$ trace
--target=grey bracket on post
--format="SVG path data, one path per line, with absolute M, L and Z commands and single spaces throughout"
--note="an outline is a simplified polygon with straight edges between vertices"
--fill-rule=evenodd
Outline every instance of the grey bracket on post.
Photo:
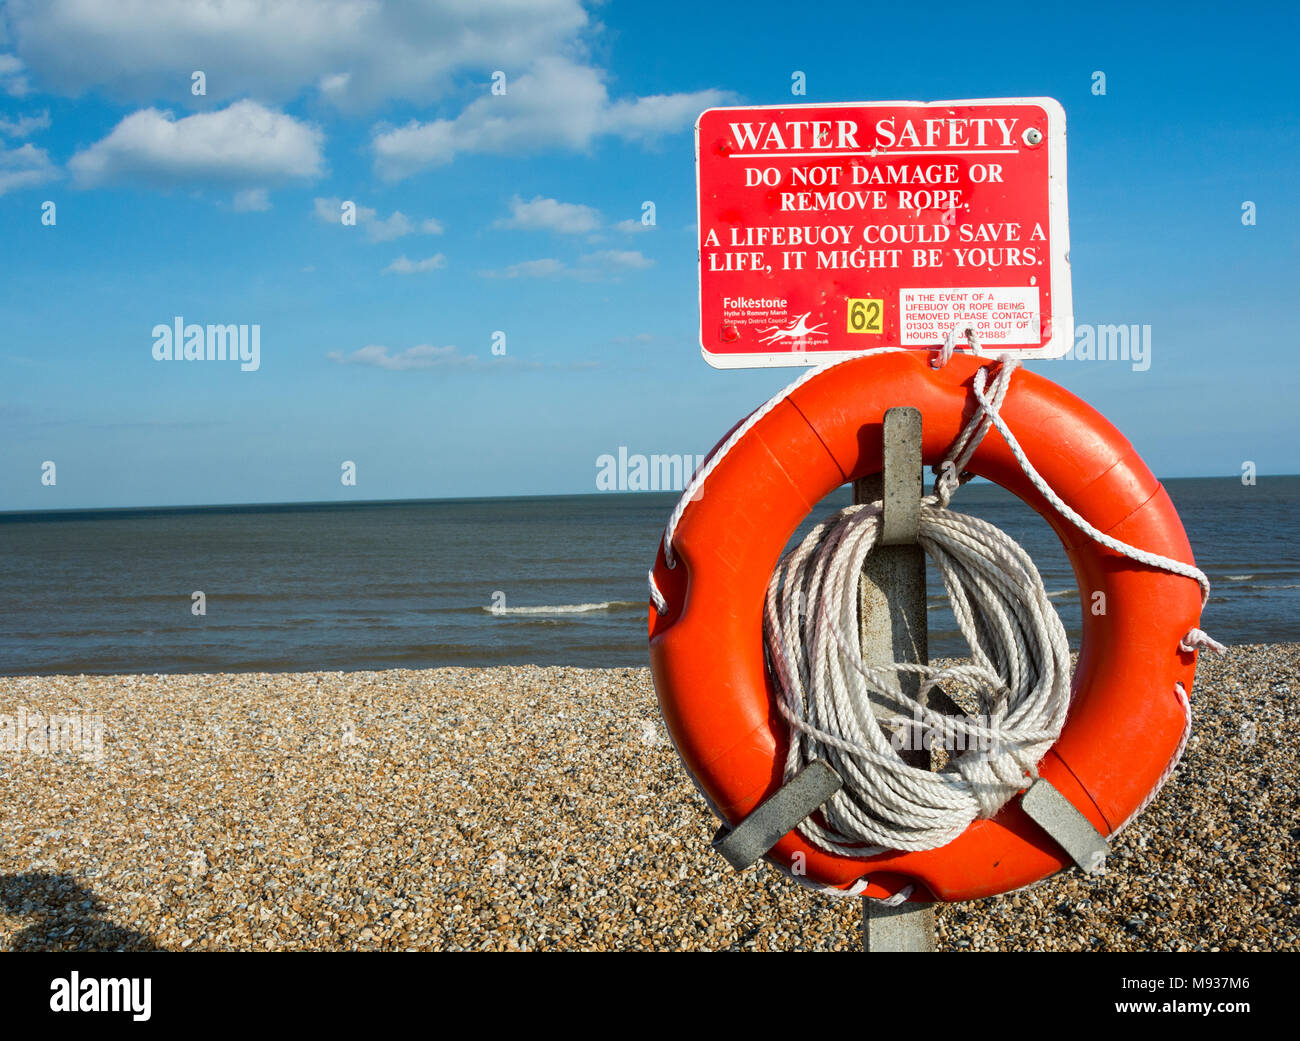
M 783 837 L 797 826 L 842 787 L 842 779 L 830 766 L 816 758 L 735 826 L 722 825 L 711 844 L 736 870 L 742 870 L 754 864 Z
M 1109 848 L 1107 840 L 1079 810 L 1047 780 L 1038 777 L 1022 797 L 1020 804 L 1025 813 L 1064 850 L 1081 870 L 1088 874 L 1100 872 L 1103 868 Z
M 923 416 L 915 407 L 897 406 L 885 410 L 882 423 L 882 473 L 881 484 L 882 518 L 881 545 L 915 545 L 918 540 L 920 506 L 923 493 L 922 432 Z

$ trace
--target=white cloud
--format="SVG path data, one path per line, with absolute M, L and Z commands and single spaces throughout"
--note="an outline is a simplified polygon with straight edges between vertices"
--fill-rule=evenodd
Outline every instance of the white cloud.
M 439 253 L 420 260 L 411 260 L 403 254 L 384 269 L 384 273 L 408 274 L 429 272 L 446 266 L 446 259 L 443 254 Z
M 117 181 L 138 181 L 162 186 L 252 183 L 260 188 L 264 183 L 319 176 L 323 171 L 322 133 L 316 128 L 252 101 L 239 101 L 221 110 L 175 119 L 170 112 L 149 108 L 128 115 L 103 139 L 74 155 L 67 164 L 81 187 Z
M 387 3 L 364 0 L 122 0 L 9 0 L 6 11 L 13 48 L 43 87 L 71 96 L 98 89 L 119 98 L 147 103 L 188 86 L 192 70 L 204 70 L 210 99 L 226 100 L 249 95 L 281 103 L 312 89 L 338 107 L 358 111 L 399 98 L 427 103 L 443 97 L 468 74 L 487 82 L 490 70 L 521 68 L 537 56 L 567 50 L 589 22 L 581 0 L 436 0 L 419 3 Z
M 56 178 L 59 173 L 44 149 L 35 148 L 30 142 L 14 149 L 7 149 L 0 145 L 0 196 L 10 191 L 34 186 Z
M 31 89 L 27 78 L 23 71 L 24 63 L 12 54 L 0 54 L 0 91 L 13 97 L 24 97 Z
M 727 100 L 725 92 L 713 90 L 700 92 L 648 96 L 617 101 L 607 108 L 603 117 L 609 131 L 629 140 L 650 140 L 661 136 L 665 131 L 692 125 L 702 110 Z
M 512 278 L 525 277 L 549 277 L 562 274 L 570 271 L 563 262 L 554 258 L 541 258 L 521 262 L 511 265 L 501 271 L 485 271 L 480 273 L 488 277 Z
M 438 346 L 421 344 L 390 355 L 388 346 L 378 345 L 368 345 L 348 354 L 337 351 L 327 354 L 329 359 L 342 364 L 354 364 L 396 371 L 430 368 L 440 366 L 473 364 L 477 362 L 477 357 L 461 355 L 455 346 Z
M 645 269 L 650 267 L 654 264 L 653 260 L 644 256 L 640 251 L 632 250 L 606 250 L 589 254 L 583 257 L 583 262 L 589 265 L 627 269 Z
M 260 212 L 270 210 L 271 206 L 266 188 L 251 188 L 236 193 L 233 200 L 232 207 L 237 212 Z
M 443 225 L 437 219 L 429 218 L 417 223 L 400 211 L 395 211 L 387 218 L 380 219 L 376 209 L 354 203 L 356 224 L 364 229 L 367 239 L 371 242 L 389 241 L 417 232 L 424 234 L 443 234 Z M 337 197 L 324 198 L 318 197 L 314 199 L 313 212 L 318 219 L 328 224 L 341 224 L 343 200 Z
M 554 199 L 537 196 L 527 201 L 517 195 L 510 200 L 511 216 L 494 222 L 496 227 L 529 230 L 549 230 L 569 234 L 593 231 L 600 226 L 600 214 L 594 209 L 585 205 L 560 202 Z
M 413 233 L 416 229 L 416 225 L 400 211 L 395 211 L 390 217 L 384 220 L 376 220 L 368 223 L 365 230 L 370 241 L 375 242 L 387 241 Z
M 390 217 L 384 220 L 374 220 L 367 223 L 365 227 L 366 233 L 371 242 L 387 241 L 410 234 L 414 229 L 413 223 L 400 211 L 395 211 Z
M 689 126 L 697 112 L 725 101 L 730 95 L 717 90 L 625 100 L 611 103 L 601 71 L 560 57 L 544 57 L 535 62 L 530 72 L 509 82 L 505 96 L 485 94 L 468 105 L 456 118 L 424 122 L 412 121 L 402 127 L 378 127 L 371 142 L 376 172 L 387 180 L 401 179 L 423 169 L 451 162 L 458 153 L 516 154 L 551 149 L 586 150 L 601 135 L 643 141 Z
M 342 206 L 344 201 L 338 197 L 315 197 L 313 207 L 313 212 L 318 219 L 325 223 L 342 225 Z M 356 220 L 360 224 L 373 220 L 378 212 L 374 209 L 354 203 Z
M 351 81 L 351 73 L 339 73 L 322 76 L 319 81 L 318 88 L 322 94 L 337 104 L 344 102 L 347 97 L 348 88 Z
M 369 345 L 347 354 L 340 351 L 329 352 L 326 358 L 339 364 L 364 366 L 393 371 L 404 371 L 439 368 L 481 369 L 487 367 L 526 371 L 540 371 L 546 369 L 580 371 L 599 367 L 600 363 L 595 361 L 582 361 L 544 364 L 537 361 L 521 359 L 513 356 L 485 359 L 475 354 L 461 354 L 457 347 L 422 344 L 394 353 L 385 345 Z
M 592 26 L 582 0 L 436 0 L 384 3 L 373 0 L 124 0 L 8 0 L 4 9 L 14 54 L 0 55 L 0 90 L 25 94 L 29 77 L 46 90 L 74 96 L 97 90 L 117 99 L 148 104 L 163 96 L 199 106 L 251 97 L 271 106 L 302 98 L 320 98 L 348 112 L 361 112 L 402 100 L 433 106 L 476 89 L 480 94 L 457 114 L 401 127 L 376 127 L 373 142 L 375 168 L 386 178 L 399 179 L 467 152 L 507 154 L 552 148 L 585 151 L 602 135 L 642 142 L 688 126 L 695 113 L 730 96 L 717 90 L 611 99 L 604 71 L 588 64 L 589 40 L 601 27 Z M 187 91 L 194 70 L 205 72 L 208 95 L 194 99 Z M 488 88 L 498 70 L 506 74 L 507 94 L 491 95 Z
M 24 138 L 37 131 L 48 129 L 50 125 L 50 119 L 48 111 L 44 111 L 36 116 L 21 116 L 14 120 L 0 119 L 0 135 L 16 138 Z
M 584 255 L 576 266 L 571 266 L 556 258 L 540 258 L 517 263 L 500 270 L 487 270 L 479 272 L 481 276 L 492 278 L 538 278 L 561 277 L 572 278 L 588 281 L 595 281 L 607 276 L 613 271 L 645 269 L 653 265 L 654 261 L 645 257 L 638 251 L 626 251 L 608 250 Z
M 626 233 L 637 233 L 650 231 L 654 229 L 657 225 L 644 223 L 639 219 L 626 219 L 616 223 L 614 226 L 615 230 Z

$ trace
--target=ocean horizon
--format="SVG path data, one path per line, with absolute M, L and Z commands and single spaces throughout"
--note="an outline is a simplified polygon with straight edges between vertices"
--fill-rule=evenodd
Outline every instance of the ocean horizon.
M 23 519 L 37 520 L 109 514 L 123 515 L 189 512 L 229 512 L 288 511 L 321 507 L 353 506 L 360 507 L 464 503 L 494 501 L 572 499 L 605 499 L 623 497 L 661 496 L 675 502 L 682 492 L 678 489 L 667 491 L 610 491 L 512 495 L 491 494 L 481 495 L 377 499 L 274 500 L 222 503 L 166 504 L 117 506 L 79 506 L 44 509 L 0 510 L 0 523 Z M 1163 485 L 1169 486 L 1171 482 L 1216 481 L 1239 483 L 1239 477 L 1199 476 L 1157 478 Z M 1300 474 L 1270 474 L 1255 477 L 1255 481 L 1300 480 Z M 993 486 L 988 479 L 977 477 L 962 487 L 971 488 Z M 927 477 L 926 492 L 930 491 L 930 481 Z
M 0 674 L 306 671 L 506 665 L 641 666 L 647 662 L 645 575 L 678 492 L 612 492 L 581 495 L 109 508 L 0 512 Z M 1175 478 L 1164 482 L 1180 511 L 1199 564 L 1215 586 L 1202 625 L 1225 643 L 1269 643 L 1300 639 L 1300 477 L 1260 477 L 1253 486 L 1234 478 Z M 1058 539 L 1042 519 L 999 487 L 981 481 L 962 488 L 952 505 L 996 524 L 1028 548 L 1077 648 L 1081 619 L 1074 579 Z M 930 646 L 933 657 L 966 653 L 933 567 L 928 570 Z M 845 486 L 818 505 L 795 537 L 850 498 Z

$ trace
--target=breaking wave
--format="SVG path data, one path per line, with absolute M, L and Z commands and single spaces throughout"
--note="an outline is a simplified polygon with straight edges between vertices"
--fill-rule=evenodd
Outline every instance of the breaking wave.
M 641 601 L 603 601 L 605 602 L 555 605 L 502 606 L 504 607 L 484 606 L 479 609 L 486 613 L 501 616 L 582 614 L 601 611 L 609 611 L 645 607 Z

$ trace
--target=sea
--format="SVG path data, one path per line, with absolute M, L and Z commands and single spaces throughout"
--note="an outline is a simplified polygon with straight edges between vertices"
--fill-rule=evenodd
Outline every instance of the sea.
M 9 513 L 0 515 L 0 674 L 354 670 L 519 664 L 625 667 L 647 664 L 647 573 L 676 496 L 659 492 L 579 496 Z M 1226 644 L 1300 641 L 1300 477 L 1261 477 L 1251 486 L 1238 479 L 1176 479 L 1165 482 L 1183 520 L 1199 564 L 1214 584 L 1202 627 Z M 1082 619 L 1074 579 L 1056 535 L 1038 515 L 994 484 L 973 483 L 960 489 L 951 506 L 995 523 L 1030 551 L 1076 648 Z M 929 569 L 929 620 L 932 657 L 965 653 L 934 568 Z M 845 487 L 820 504 L 801 530 L 850 500 Z

